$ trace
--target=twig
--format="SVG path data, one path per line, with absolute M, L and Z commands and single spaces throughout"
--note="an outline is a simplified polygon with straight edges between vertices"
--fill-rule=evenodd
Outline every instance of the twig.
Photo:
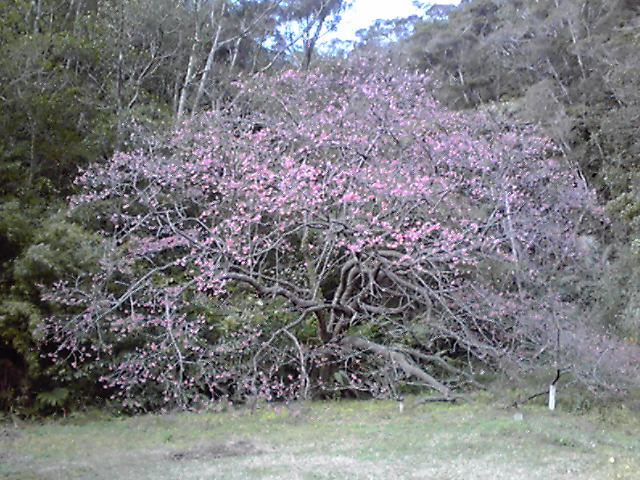
M 532 400 L 541 396 L 547 395 L 549 392 L 549 388 L 542 391 L 534 394 L 522 400 L 518 400 L 514 401 L 511 405 L 512 407 L 516 408 L 527 403 Z M 562 372 L 561 368 L 556 370 L 556 375 L 554 379 L 549 386 L 555 386 L 559 380 Z

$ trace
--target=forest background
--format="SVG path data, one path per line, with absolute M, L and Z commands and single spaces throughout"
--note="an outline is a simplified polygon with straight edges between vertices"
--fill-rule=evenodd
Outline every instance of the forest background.
M 635 0 L 473 0 L 454 8 L 425 7 L 425 17 L 380 22 L 360 33 L 358 42 L 319 46 L 325 33 L 334 29 L 348 5 L 340 0 L 132 0 L 0 0 L 0 343 L 0 406 L 25 414 L 48 413 L 92 403 L 123 406 L 135 410 L 198 406 L 209 401 L 349 396 L 391 397 L 427 386 L 449 399 L 458 388 L 478 388 L 496 376 L 518 381 L 538 373 L 552 380 L 557 372 L 596 396 L 623 396 L 638 387 L 640 227 L 640 6 Z M 411 151 L 418 135 L 396 138 L 386 130 L 404 119 L 442 119 L 432 124 L 408 124 L 428 136 L 442 128 L 492 153 L 509 146 L 520 155 L 489 171 L 479 202 L 489 208 L 491 195 L 505 186 L 528 194 L 513 214 L 522 235 L 514 234 L 509 205 L 496 204 L 493 215 L 483 219 L 508 240 L 490 253 L 473 243 L 468 217 L 454 213 L 471 199 L 450 193 L 437 215 L 453 219 L 468 232 L 449 253 L 478 248 L 468 262 L 439 258 L 426 278 L 406 270 L 379 249 L 365 259 L 360 248 L 332 244 L 347 286 L 358 283 L 361 292 L 339 308 L 327 306 L 341 286 L 340 274 L 314 280 L 309 247 L 336 225 L 310 227 L 304 208 L 292 212 L 291 262 L 280 271 L 304 285 L 302 290 L 274 281 L 256 265 L 245 278 L 225 264 L 224 286 L 189 274 L 189 267 L 212 257 L 185 254 L 166 229 L 206 236 L 222 220 L 212 216 L 201 232 L 152 209 L 126 213 L 120 194 L 138 195 L 132 177 L 147 185 L 174 176 L 161 168 L 169 158 L 179 168 L 198 168 L 182 157 L 191 146 L 241 153 L 252 142 L 264 146 L 254 154 L 255 164 L 279 162 L 278 142 L 299 143 L 299 128 L 344 121 L 344 132 L 355 135 L 374 124 L 380 133 L 358 155 L 397 155 L 417 169 L 427 150 Z M 201 183 L 157 184 L 185 212 L 202 201 Z M 455 187 L 469 190 L 473 168 L 451 151 L 429 173 L 459 175 Z M 373 105 L 369 111 L 356 102 L 339 116 L 313 117 L 328 106 L 308 101 L 333 92 L 338 107 L 356 98 Z M 168 243 L 143 248 L 121 240 L 137 234 L 131 219 L 148 213 L 154 220 L 136 240 Z M 315 151 L 331 156 L 334 141 L 357 152 L 352 135 L 327 139 Z M 374 112 L 391 97 L 400 106 L 382 119 Z M 334 330 L 325 328 L 320 310 L 341 315 Z M 139 324 L 123 300 L 141 303 L 144 327 Z M 375 263 L 392 265 L 384 281 L 368 270 Z M 216 258 L 216 273 L 226 258 L 248 262 L 228 249 Z M 168 260 L 183 260 L 182 269 L 152 270 Z M 560 163 L 545 172 L 537 162 L 552 155 Z M 340 193 L 345 204 L 357 203 L 361 190 Z M 204 132 L 229 143 L 212 147 L 198 134 Z M 250 238 L 261 226 L 246 221 L 241 238 Z M 389 95 L 368 98 L 360 84 Z M 386 178 L 379 165 L 370 172 L 372 182 Z M 245 183 L 250 171 L 238 169 L 234 179 Z M 544 208 L 536 224 L 528 207 Z M 416 226 L 394 223 L 397 234 Z M 362 180 L 362 170 L 355 169 L 352 181 Z M 225 180 L 224 163 L 215 166 Z M 216 180 L 210 186 L 233 188 Z M 194 149 L 191 158 L 206 159 Z M 319 205 L 326 213 L 338 207 Z M 175 341 L 176 323 L 183 335 Z M 430 249 L 437 236 L 430 230 Z

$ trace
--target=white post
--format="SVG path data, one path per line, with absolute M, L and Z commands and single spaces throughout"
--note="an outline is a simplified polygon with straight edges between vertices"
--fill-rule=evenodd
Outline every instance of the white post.
M 549 410 L 553 411 L 555 410 L 556 400 L 556 386 L 552 384 L 551 384 L 549 388 L 549 400 L 548 404 Z

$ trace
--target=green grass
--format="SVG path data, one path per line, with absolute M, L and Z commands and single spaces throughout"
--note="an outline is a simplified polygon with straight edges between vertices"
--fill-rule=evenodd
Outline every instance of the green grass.
M 523 419 L 514 418 L 514 411 L 480 401 L 457 405 L 429 404 L 407 409 L 400 414 L 396 402 L 348 402 L 307 403 L 299 413 L 298 405 L 290 410 L 265 406 L 253 414 L 243 410 L 220 413 L 149 415 L 131 418 L 110 418 L 91 421 L 82 417 L 47 423 L 5 427 L 0 433 L 0 478 L 16 480 L 39 479 L 243 479 L 247 478 L 318 479 L 528 479 L 640 479 L 640 419 L 618 409 L 606 418 L 596 414 L 576 415 L 560 412 L 550 413 L 540 406 L 522 409 Z

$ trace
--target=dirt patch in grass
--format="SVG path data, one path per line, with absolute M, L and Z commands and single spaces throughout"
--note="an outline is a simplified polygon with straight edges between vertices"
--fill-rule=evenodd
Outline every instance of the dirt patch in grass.
M 17 428 L 9 427 L 0 427 L 0 439 L 7 440 L 12 440 L 16 439 L 20 437 L 21 433 Z
M 207 460 L 211 460 L 232 457 L 242 457 L 259 455 L 265 453 L 252 443 L 247 441 L 238 441 L 226 444 L 218 443 L 209 444 L 205 446 L 192 449 L 178 451 L 170 454 L 170 459 L 174 461 Z

